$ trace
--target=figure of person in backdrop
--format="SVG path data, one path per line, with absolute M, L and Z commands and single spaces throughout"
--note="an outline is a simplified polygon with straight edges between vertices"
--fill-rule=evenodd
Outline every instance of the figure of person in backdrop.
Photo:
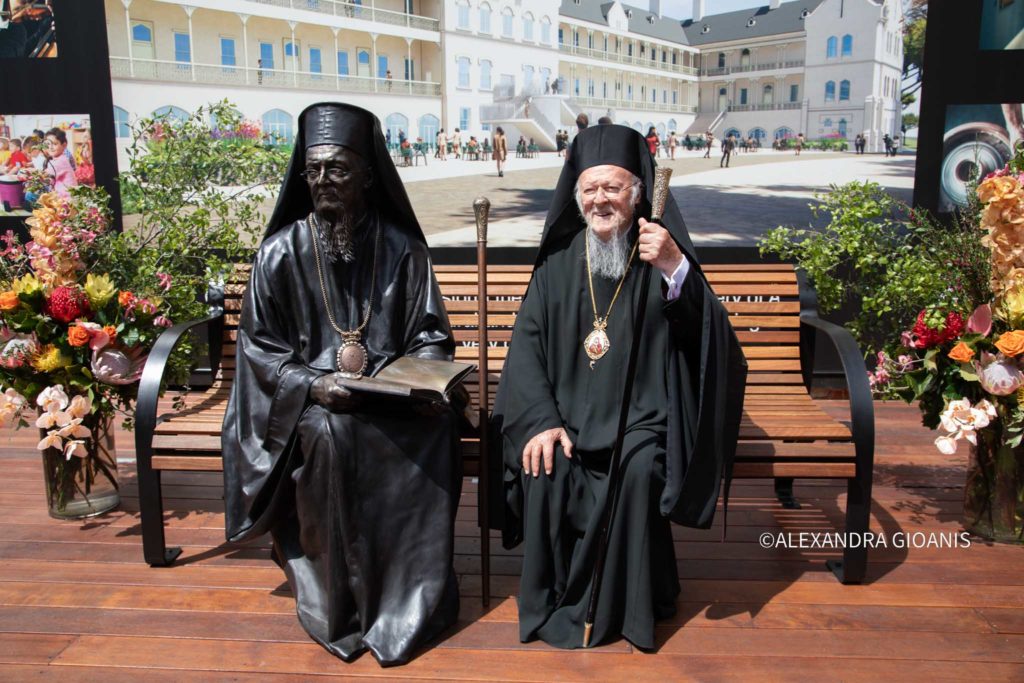
M 438 132 L 435 139 L 436 149 L 435 157 L 443 160 L 447 160 L 447 137 L 443 128 L 441 128 Z
M 675 152 L 678 145 L 678 141 L 676 136 L 675 131 L 671 131 L 668 140 L 668 146 L 670 159 L 675 160 Z
M 702 158 L 710 158 L 710 155 L 714 139 L 714 135 L 711 131 L 707 131 L 705 135 L 705 152 Z
M 800 155 L 804 144 L 804 136 L 802 132 L 797 135 L 795 146 L 795 155 L 798 156 Z
M 735 140 L 734 136 L 730 134 L 721 141 L 721 145 L 722 157 L 720 161 L 720 167 L 728 167 L 731 155 L 735 147 Z
M 503 178 L 505 165 L 507 157 L 507 140 L 502 127 L 496 127 L 492 142 L 493 150 L 492 155 L 497 165 L 498 176 Z
M 238 331 L 236 371 L 222 431 L 227 539 L 240 542 L 271 533 L 274 559 L 283 568 L 295 599 L 299 621 L 310 637 L 346 662 L 369 650 L 382 666 L 406 663 L 417 650 L 457 620 L 459 602 L 453 563 L 454 523 L 462 481 L 455 413 L 445 405 L 431 410 L 362 401 L 342 385 L 340 373 L 371 376 L 402 355 L 450 360 L 455 345 L 421 228 L 387 150 L 379 121 L 369 111 L 341 103 L 320 103 L 301 112 L 292 158 L 246 289 Z
M 496 500 L 504 500 L 503 538 L 506 548 L 524 542 L 523 566 L 518 597 L 520 637 L 523 642 L 539 639 L 561 648 L 581 647 L 604 506 L 609 496 L 608 476 L 644 267 L 653 268 L 623 446 L 618 505 L 611 520 L 605 568 L 599 592 L 592 644 L 623 636 L 641 649 L 654 648 L 654 620 L 672 615 L 680 588 L 669 520 L 705 529 L 711 524 L 723 477 L 729 477 L 739 428 L 747 365 L 726 311 L 705 280 L 680 212 L 670 193 L 661 224 L 649 223 L 655 164 L 643 135 L 625 126 L 599 126 L 579 133 L 563 168 L 548 213 L 533 276 L 516 321 L 495 404 L 492 427 L 501 446 L 503 476 L 493 476 Z
M 53 178 L 53 190 L 65 198 L 70 196 L 69 190 L 79 184 L 75 174 L 75 165 L 68 151 L 68 144 L 66 132 L 58 128 L 51 128 L 45 135 L 47 161 L 45 167 L 46 172 Z
M 648 131 L 645 140 L 648 147 L 648 151 L 653 159 L 657 156 L 659 145 L 659 139 L 655 127 L 651 126 Z

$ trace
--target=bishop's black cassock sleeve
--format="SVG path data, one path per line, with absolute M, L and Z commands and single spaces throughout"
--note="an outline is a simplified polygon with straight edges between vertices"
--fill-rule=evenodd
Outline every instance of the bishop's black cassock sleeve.
M 702 272 L 691 271 L 683 284 L 679 298 L 665 304 L 665 315 L 669 322 L 674 350 L 669 359 L 669 404 L 666 452 L 666 482 L 660 502 L 661 512 L 679 524 L 707 529 L 712 522 L 721 485 L 724 477 L 726 502 L 738 437 L 746 380 L 747 364 L 725 308 L 712 291 Z

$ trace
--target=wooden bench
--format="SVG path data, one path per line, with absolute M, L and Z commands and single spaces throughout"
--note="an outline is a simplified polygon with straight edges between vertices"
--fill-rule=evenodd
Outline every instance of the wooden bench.
M 790 265 L 721 265 L 705 267 L 709 282 L 726 304 L 749 364 L 745 404 L 734 470 L 734 478 L 773 478 L 782 505 L 799 506 L 792 494 L 793 478 L 846 479 L 848 489 L 845 532 L 867 532 L 869 520 L 874 443 L 873 409 L 863 358 L 848 330 L 818 318 L 814 293 Z M 151 566 L 171 564 L 181 550 L 165 546 L 160 476 L 163 470 L 221 470 L 220 431 L 234 370 L 235 337 L 245 282 L 234 282 L 211 294 L 212 315 L 202 320 L 179 324 L 164 333 L 153 349 L 141 382 L 136 414 L 136 445 L 144 555 Z M 481 290 L 476 266 L 434 266 L 456 339 L 456 358 L 486 366 L 485 385 L 476 377 L 466 382 L 475 404 L 481 406 L 481 386 L 486 386 L 485 409 L 490 407 L 508 348 L 516 313 L 531 276 L 532 266 L 491 266 L 486 269 L 486 307 L 480 311 L 478 294 Z M 176 414 L 157 417 L 157 390 L 167 356 L 184 333 L 206 323 L 211 344 L 210 361 L 217 380 L 193 407 Z M 850 397 L 851 421 L 849 426 L 827 415 L 809 395 L 815 336 L 820 332 L 828 338 L 840 354 Z M 489 593 L 489 519 L 481 452 L 487 451 L 478 434 L 466 434 L 462 439 L 465 475 L 481 477 L 481 558 L 485 603 Z M 867 556 L 865 547 L 845 548 L 842 561 L 830 561 L 828 565 L 843 583 L 858 583 L 865 577 Z M 486 360 L 480 355 L 480 313 L 486 317 Z

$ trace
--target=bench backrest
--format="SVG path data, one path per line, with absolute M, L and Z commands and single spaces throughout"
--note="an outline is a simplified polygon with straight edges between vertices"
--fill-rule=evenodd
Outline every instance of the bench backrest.
M 731 315 L 731 320 L 748 361 L 748 393 L 758 393 L 758 385 L 792 385 L 796 392 L 802 383 L 799 343 L 799 300 L 796 274 L 791 264 L 756 264 L 752 265 L 706 265 L 704 269 L 710 284 Z M 490 407 L 511 338 L 515 317 L 530 280 L 532 265 L 499 266 L 488 266 L 488 403 Z M 446 306 L 456 343 L 456 360 L 478 363 L 478 291 L 476 266 L 454 266 L 436 265 L 434 269 Z M 220 377 L 225 380 L 233 379 L 238 318 L 249 268 L 241 265 L 236 272 L 236 280 L 225 287 L 225 317 L 223 358 Z M 477 379 L 471 376 L 466 383 L 476 403 Z

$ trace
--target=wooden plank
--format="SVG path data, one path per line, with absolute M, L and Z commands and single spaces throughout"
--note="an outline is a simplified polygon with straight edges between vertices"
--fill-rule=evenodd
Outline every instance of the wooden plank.
M 218 452 L 217 456 L 183 455 L 154 455 L 151 460 L 153 469 L 160 470 L 216 471 L 223 471 L 223 461 Z
M 737 460 L 734 466 L 733 478 L 764 478 L 787 477 L 803 478 L 807 477 L 820 478 L 852 478 L 856 476 L 856 467 L 854 463 L 776 462 L 747 462 Z
M 742 441 L 737 444 L 736 456 L 737 460 L 816 458 L 826 460 L 845 459 L 852 460 L 855 456 L 855 450 L 852 443 L 811 443 L 746 442 Z
M 76 640 L 77 636 L 60 634 L 8 633 L 0 633 L 0 664 L 48 664 L 72 643 Z

